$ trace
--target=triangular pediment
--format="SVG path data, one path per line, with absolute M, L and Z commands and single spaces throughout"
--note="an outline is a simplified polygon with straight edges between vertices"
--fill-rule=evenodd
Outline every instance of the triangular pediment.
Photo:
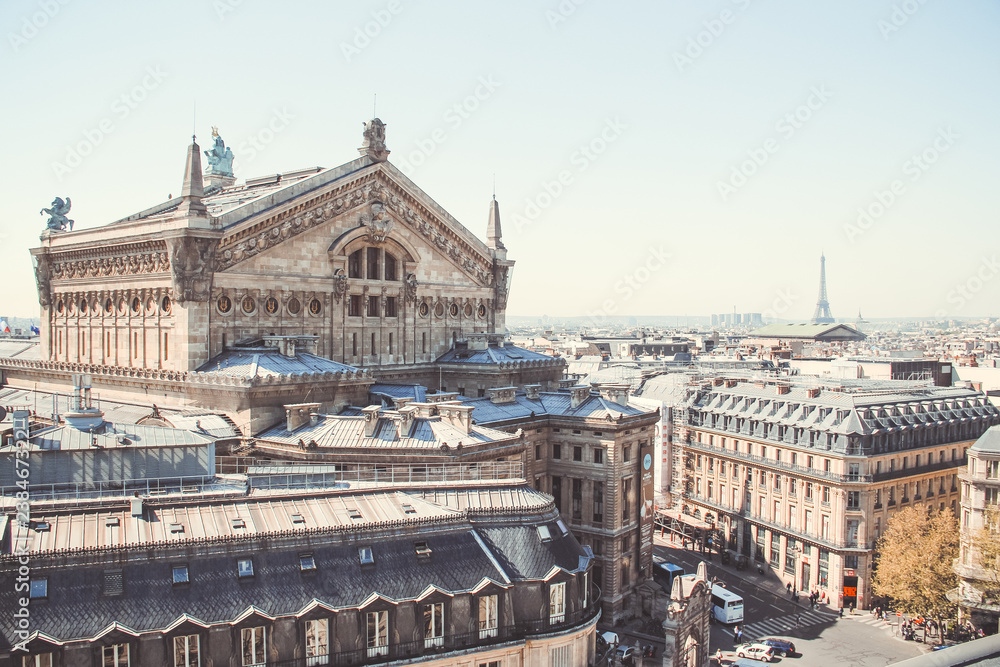
M 240 270 L 255 258 L 276 252 L 277 248 L 296 239 L 308 238 L 315 248 L 310 248 L 311 253 L 333 251 L 363 236 L 378 244 L 398 236 L 400 244 L 405 248 L 414 246 L 404 238 L 409 237 L 448 261 L 479 285 L 488 286 L 493 283 L 493 260 L 491 250 L 480 240 L 390 163 L 377 163 L 341 174 L 340 170 L 326 170 L 267 196 L 269 206 L 255 199 L 229 211 L 218 219 L 225 229 L 216 254 L 216 271 Z M 320 247 L 315 230 L 323 230 L 319 235 L 327 241 Z

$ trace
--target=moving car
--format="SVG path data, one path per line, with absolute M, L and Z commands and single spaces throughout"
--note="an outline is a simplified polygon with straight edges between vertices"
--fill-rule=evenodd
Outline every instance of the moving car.
M 780 657 L 795 655 L 795 646 L 793 642 L 785 639 L 771 637 L 771 638 L 758 639 L 756 643 L 763 644 L 772 647 L 774 653 Z
M 770 662 L 774 656 L 774 650 L 768 645 L 757 643 L 746 643 L 737 648 L 737 656 L 740 658 L 748 658 L 765 662 Z

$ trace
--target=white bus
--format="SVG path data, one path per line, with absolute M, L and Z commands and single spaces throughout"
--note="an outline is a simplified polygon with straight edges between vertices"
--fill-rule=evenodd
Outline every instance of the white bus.
M 716 620 L 720 622 L 729 624 L 742 622 L 744 618 L 744 603 L 743 598 L 731 591 L 719 585 L 713 585 L 711 594 L 712 608 L 712 613 Z

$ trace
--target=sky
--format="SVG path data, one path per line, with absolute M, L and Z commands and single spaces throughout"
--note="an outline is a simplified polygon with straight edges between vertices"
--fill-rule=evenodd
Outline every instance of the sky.
M 996 225 L 1000 174 L 1000 4 L 989 0 L 678 0 L 651 2 L 584 0 L 288 2 L 253 0 L 174 0 L 163 4 L 105 0 L 6 0 L 0 4 L 3 154 L 0 164 L 0 316 L 37 316 L 38 307 L 29 254 L 47 220 L 37 212 L 56 197 L 70 197 L 77 230 L 106 224 L 179 194 L 187 145 L 194 130 L 205 149 L 215 125 L 235 154 L 238 179 L 314 166 L 333 167 L 357 158 L 363 122 L 375 114 L 385 122 L 390 161 L 482 239 L 495 184 L 509 259 L 516 259 L 508 315 L 700 315 L 737 310 L 797 321 L 811 318 L 817 300 L 820 255 L 825 252 L 829 299 L 835 318 L 1000 316 Z

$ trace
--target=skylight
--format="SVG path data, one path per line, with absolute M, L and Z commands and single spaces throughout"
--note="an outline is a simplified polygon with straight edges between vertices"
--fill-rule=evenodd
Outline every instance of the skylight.
M 359 548 L 359 557 L 361 565 L 367 565 L 374 564 L 374 556 L 372 548 L 368 546 L 364 546 Z
M 547 525 L 541 525 L 536 527 L 539 537 L 542 542 L 550 541 L 552 538 L 551 531 Z
M 189 583 L 189 573 L 187 565 L 176 565 L 172 567 L 172 580 L 173 584 Z

